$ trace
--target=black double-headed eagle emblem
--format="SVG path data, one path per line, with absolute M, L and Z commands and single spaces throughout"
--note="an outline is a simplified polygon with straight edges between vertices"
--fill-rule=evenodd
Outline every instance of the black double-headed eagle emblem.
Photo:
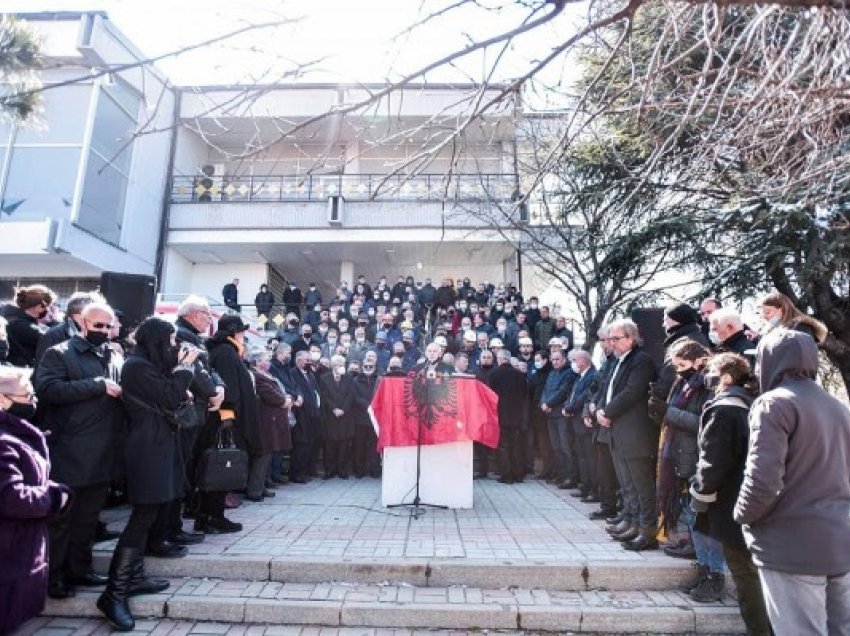
M 417 373 L 410 374 L 405 380 L 404 387 L 404 403 L 405 413 L 408 418 L 416 417 L 419 423 L 431 430 L 442 417 L 450 417 L 456 420 L 458 407 L 456 383 L 450 381 L 449 376 L 424 370 Z

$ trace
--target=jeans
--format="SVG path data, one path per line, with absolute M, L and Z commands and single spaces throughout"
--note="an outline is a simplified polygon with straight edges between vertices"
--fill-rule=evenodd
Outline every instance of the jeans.
M 724 573 L 726 569 L 726 563 L 723 546 L 721 542 L 694 528 L 696 517 L 687 500 L 682 511 L 682 515 L 690 531 L 693 545 L 698 563 L 707 566 L 712 573 Z
M 850 572 L 837 576 L 791 574 L 765 568 L 758 568 L 768 614 L 776 636 L 822 635 L 837 636 L 850 636 Z

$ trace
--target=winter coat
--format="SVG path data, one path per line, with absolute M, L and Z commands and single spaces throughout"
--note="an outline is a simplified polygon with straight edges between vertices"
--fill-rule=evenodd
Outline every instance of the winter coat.
M 608 385 L 600 388 L 602 398 L 596 407 L 612 420 L 611 433 L 612 451 L 625 458 L 653 457 L 657 453 L 659 429 L 650 419 L 647 407 L 649 387 L 656 377 L 655 365 L 649 355 L 636 347 L 625 356 L 613 370 L 611 401 L 607 401 Z
M 456 293 L 454 288 L 450 286 L 440 286 L 436 292 L 436 305 L 439 307 L 448 308 L 454 306 L 456 299 Z
M 580 434 L 586 434 L 592 430 L 586 427 L 583 420 L 584 406 L 592 397 L 592 388 L 594 384 L 597 373 L 596 369 L 591 365 L 585 373 L 577 378 L 572 389 L 569 397 L 563 406 L 563 410 L 566 414 L 568 420 L 571 424 L 575 433 Z
M 556 328 L 555 321 L 550 317 L 545 319 L 541 319 L 537 321 L 534 327 L 534 336 L 538 349 L 544 349 L 548 348 L 549 342 L 554 336 L 555 328 Z
M 353 377 L 347 374 L 341 375 L 337 381 L 332 373 L 325 373 L 319 380 L 319 391 L 321 398 L 322 421 L 323 431 L 325 439 L 336 441 L 353 438 L 354 434 L 354 420 L 352 410 L 354 406 L 355 394 L 355 389 Z M 339 418 L 333 412 L 337 408 L 345 413 Z
M 373 424 L 370 416 L 368 410 L 377 387 L 378 377 L 376 373 L 368 375 L 361 372 L 355 376 L 355 397 L 352 412 L 352 417 L 355 427 L 365 427 L 372 428 Z
M 695 472 L 698 458 L 697 441 L 701 413 L 709 394 L 704 385 L 704 376 L 699 372 L 686 381 L 678 376 L 667 400 L 668 405 L 663 420 L 663 424 L 676 430 L 671 457 L 673 461 L 675 474 L 681 479 L 689 479 Z M 689 396 L 684 404 L 679 406 L 674 406 L 680 399 L 687 385 L 691 387 Z
M 65 322 L 50 328 L 41 337 L 36 351 L 34 367 L 36 367 L 47 350 L 51 347 L 66 341 L 74 335 L 79 334 L 79 330 L 76 325 L 70 318 L 66 318 Z
M 524 373 L 513 368 L 509 363 L 501 364 L 489 375 L 489 386 L 498 395 L 498 415 L 500 429 L 524 429 L 528 427 L 529 399 L 528 381 Z
M 546 404 L 552 411 L 552 416 L 560 416 L 560 410 L 564 403 L 569 398 L 573 385 L 579 376 L 570 369 L 570 367 L 565 365 L 559 370 L 552 368 L 546 380 L 540 400 L 540 404 Z
M 749 439 L 748 414 L 754 397 L 743 388 L 735 386 L 724 391 L 706 403 L 700 418 L 698 441 L 699 456 L 696 471 L 691 484 L 691 493 L 694 498 L 709 503 L 708 511 L 697 515 L 696 528 L 723 543 L 741 549 L 746 549 L 741 526 L 733 520 L 733 511 L 743 479 Z
M 297 366 L 292 368 L 290 373 L 293 384 L 297 387 L 298 393 L 303 399 L 302 405 L 295 410 L 296 417 L 299 424 L 307 426 L 313 425 L 320 419 L 321 415 L 318 380 L 315 374 L 306 365 L 304 371 L 300 370 Z
M 255 297 L 254 303 L 257 309 L 258 315 L 264 315 L 269 319 L 274 304 L 276 302 L 274 294 L 270 291 L 262 292 L 261 290 Z
M 201 423 L 205 423 L 208 416 L 209 399 L 215 396 L 217 387 L 224 386 L 224 382 L 217 373 L 212 370 L 209 363 L 209 354 L 199 333 L 195 328 L 182 318 L 178 318 L 175 324 L 177 328 L 176 340 L 179 345 L 186 342 L 199 349 L 200 353 L 196 359 L 194 376 L 189 389 L 194 398 L 196 411 Z
M 44 430 L 49 430 L 48 443 L 50 450 L 53 478 L 72 487 L 88 486 L 109 482 L 113 477 L 115 458 L 116 435 L 121 435 L 126 427 L 126 416 L 121 400 L 108 396 L 103 377 L 117 381 L 120 377 L 120 358 L 107 347 L 94 347 L 79 335 L 75 337 L 50 349 L 46 352 L 37 369 L 34 384 L 39 401 L 40 425 Z
M 818 365 L 817 345 L 811 337 L 796 331 L 778 329 L 765 336 L 759 346 L 759 381 L 762 394 L 754 403 L 749 416 L 750 440 L 744 480 L 734 510 L 735 520 L 742 524 L 747 545 L 757 566 L 794 574 L 834 576 L 850 572 L 850 410 L 815 382 Z
M 281 383 L 273 376 L 256 370 L 252 371 L 255 382 L 263 447 L 264 453 L 273 453 L 287 451 L 293 447 L 289 425 L 289 408 L 285 408 L 286 394 Z
M 0 569 L 0 634 L 10 634 L 27 620 L 40 614 L 44 610 L 48 581 L 48 537 L 47 522 L 61 513 L 61 493 L 70 493 L 70 489 L 49 479 L 50 464 L 44 435 L 32 425 L 6 412 L 0 411 L 0 561 L 3 565 Z
M 677 326 L 669 331 L 664 342 L 665 356 L 663 363 L 658 371 L 658 379 L 653 388 L 653 395 L 662 399 L 666 399 L 677 378 L 677 372 L 671 361 L 669 353 L 673 345 L 680 341 L 687 339 L 694 340 L 710 351 L 712 345 L 696 323 L 691 323 Z
M 238 446 L 252 455 L 262 454 L 263 445 L 260 430 L 258 407 L 253 379 L 248 369 L 242 360 L 236 347 L 228 338 L 230 334 L 226 332 L 218 332 L 207 341 L 211 366 L 219 375 L 225 384 L 225 397 L 221 409 L 232 409 L 235 413 L 234 437 Z
M 3 310 L 3 316 L 8 320 L 7 333 L 9 347 L 7 362 L 13 366 L 22 367 L 35 367 L 36 353 L 41 338 L 46 329 L 37 320 L 15 305 L 7 305 Z
M 616 367 L 618 360 L 615 355 L 609 353 L 597 373 L 590 388 L 591 395 L 588 401 L 598 406 L 605 398 L 607 394 L 607 388 L 610 382 L 611 375 Z M 610 428 L 600 426 L 595 416 L 591 415 L 589 408 L 585 408 L 583 415 L 590 416 L 592 420 L 594 429 L 594 442 L 602 444 L 610 445 L 612 437 Z
M 187 391 L 192 382 L 193 374 L 190 370 L 179 370 L 173 373 L 163 373 L 143 354 L 135 353 L 129 356 L 124 364 L 121 375 L 122 399 L 129 416 L 128 433 L 124 456 L 127 476 L 127 500 L 133 504 L 158 504 L 178 499 L 184 493 L 186 481 L 184 456 L 192 450 L 181 448 L 179 435 L 161 412 L 174 412 L 187 398 Z

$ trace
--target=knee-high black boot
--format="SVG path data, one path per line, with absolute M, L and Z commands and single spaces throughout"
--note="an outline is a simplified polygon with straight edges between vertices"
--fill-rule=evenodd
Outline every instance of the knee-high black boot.
M 112 558 L 109 571 L 109 578 L 106 589 L 98 599 L 97 606 L 115 628 L 120 631 L 132 631 L 136 625 L 128 604 L 128 599 L 134 570 L 143 558 L 143 552 L 137 548 L 117 547 Z
M 151 578 L 146 575 L 144 568 L 144 559 L 140 558 L 134 563 L 128 595 L 130 597 L 147 594 L 155 594 L 166 590 L 170 585 L 168 580 Z

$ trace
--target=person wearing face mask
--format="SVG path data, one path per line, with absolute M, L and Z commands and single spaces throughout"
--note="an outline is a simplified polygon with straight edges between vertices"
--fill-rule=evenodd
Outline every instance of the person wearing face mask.
M 381 330 L 376 333 L 375 344 L 367 350 L 375 352 L 377 359 L 377 365 L 379 373 L 383 373 L 386 371 L 389 361 L 392 356 L 392 351 L 387 341 L 387 334 L 385 330 Z
M 760 313 L 765 322 L 764 333 L 768 333 L 779 327 L 802 332 L 813 338 L 817 344 L 823 343 L 828 333 L 828 329 L 823 323 L 799 310 L 787 296 L 778 292 L 771 292 L 760 299 L 759 304 Z
M 69 506 L 72 495 L 71 489 L 50 479 L 48 450 L 44 434 L 25 419 L 14 414 L 16 407 L 29 406 L 33 399 L 28 371 L 0 365 L 0 481 L 0 559 L 4 572 L 0 580 L 0 634 L 11 634 L 27 620 L 40 614 L 44 609 L 48 584 L 47 544 L 48 521 L 63 514 Z
M 656 498 L 660 516 L 659 522 L 667 538 L 667 544 L 664 549 L 665 554 L 677 558 L 695 559 L 722 579 L 725 565 L 720 544 L 694 529 L 694 519 L 689 503 L 690 499 L 687 493 L 688 482 L 696 470 L 699 418 L 709 394 L 704 384 L 703 367 L 710 352 L 695 340 L 685 339 L 674 343 L 669 352 L 669 357 L 677 376 L 666 401 L 654 396 L 650 397 L 649 409 L 660 415 L 662 423 L 656 472 L 657 478 Z M 703 598 L 706 589 L 692 595 L 697 600 L 719 600 L 719 598 Z M 687 528 L 681 532 L 678 527 L 681 520 Z
M 120 398 L 122 390 L 119 384 L 121 360 L 107 345 L 110 329 L 115 316 L 110 306 L 93 302 L 83 309 L 81 316 L 81 333 L 49 349 L 38 366 L 34 383 L 41 410 L 40 425 L 46 431 L 51 455 L 53 478 L 72 487 L 76 494 L 67 514 L 50 525 L 50 571 L 48 593 L 52 598 L 66 598 L 74 595 L 74 585 L 105 585 L 106 577 L 92 570 L 92 548 L 99 514 L 105 502 L 115 463 L 116 436 L 125 428 L 125 413 Z
M 330 358 L 330 372 L 324 374 L 319 381 L 319 391 L 322 407 L 322 427 L 324 443 L 323 453 L 324 471 L 324 479 L 338 478 L 347 480 L 352 470 L 353 443 L 355 432 L 355 421 L 352 413 L 356 392 L 353 378 L 346 373 L 346 362 L 343 356 L 335 355 Z
M 301 315 L 301 306 L 304 301 L 302 291 L 299 289 L 294 281 L 289 281 L 283 293 L 282 300 L 286 308 L 286 312 L 295 314 L 299 319 Z
M 497 353 L 497 366 L 489 376 L 489 385 L 499 398 L 498 405 L 498 417 L 500 433 L 498 453 L 499 457 L 499 482 L 508 484 L 522 483 L 525 475 L 524 449 L 528 426 L 529 388 L 526 375 L 512 367 L 510 352 L 502 350 Z
M 290 459 L 289 483 L 305 484 L 309 480 L 313 467 L 313 459 L 320 432 L 321 420 L 321 402 L 318 389 L 318 380 L 310 367 L 310 351 L 303 350 L 294 355 L 295 365 L 290 374 L 297 396 L 295 406 L 296 425 L 292 430 L 293 448 Z
M 273 307 L 276 301 L 274 294 L 269 290 L 268 285 L 264 284 L 260 286 L 260 287 L 254 301 L 258 316 L 264 316 L 270 321 Z
M 317 344 L 317 340 L 314 339 L 312 326 L 308 324 L 302 324 L 300 330 L 300 336 L 298 339 L 291 343 L 292 347 L 292 355 L 294 356 L 301 351 L 309 351 L 312 344 Z
M 584 405 L 590 400 L 596 376 L 596 370 L 593 365 L 590 353 L 581 349 L 575 349 L 568 353 L 570 368 L 577 378 L 571 389 L 570 395 L 562 408 L 562 412 L 573 432 L 573 454 L 581 487 L 579 493 L 571 492 L 570 494 L 579 496 L 583 503 L 599 503 L 596 474 L 596 464 L 592 438 L 593 428 L 585 426 L 583 418 Z
M 755 360 L 754 355 L 757 344 L 757 340 L 750 339 L 747 334 L 747 330 L 738 312 L 731 308 L 721 308 L 713 311 L 709 319 L 709 330 L 708 337 L 712 344 L 718 352 L 732 352 L 749 358 L 754 366 Z
M 339 342 L 338 330 L 334 328 L 326 329 L 324 341 L 321 352 L 322 357 L 330 358 L 331 356 L 335 355 L 337 346 Z M 321 331 L 321 325 L 320 327 L 320 333 Z
M 40 340 L 35 358 L 35 366 L 37 366 L 45 351 L 51 347 L 67 340 L 72 336 L 80 332 L 81 313 L 84 307 L 94 302 L 105 302 L 104 298 L 96 292 L 76 292 L 69 299 L 66 306 L 65 319 L 62 323 L 49 329 Z
M 354 400 L 351 410 L 351 417 L 354 422 L 353 467 L 355 477 L 360 478 L 366 477 L 379 478 L 381 474 L 380 457 L 376 450 L 377 442 L 377 436 L 368 410 L 375 392 L 378 380 L 377 361 L 375 354 L 370 352 L 364 356 L 360 373 L 355 377 L 354 386 Z
M 7 334 L 9 347 L 7 357 L 8 363 L 14 366 L 23 367 L 35 367 L 36 354 L 41 338 L 48 329 L 38 322 L 48 316 L 48 309 L 56 300 L 56 295 L 47 287 L 40 285 L 34 285 L 28 287 L 17 289 L 15 295 L 14 304 L 7 305 L 3 310 L 3 316 L 8 321 Z
M 304 293 L 304 304 L 308 307 L 314 307 L 322 304 L 322 296 L 320 291 L 319 291 L 315 282 L 309 282 L 307 293 Z
M 271 466 L 274 457 L 288 451 L 292 448 L 291 434 L 289 424 L 289 416 L 293 401 L 291 396 L 286 392 L 283 383 L 279 382 L 271 372 L 272 353 L 265 350 L 251 352 L 252 373 L 255 383 L 259 409 L 263 454 L 259 461 L 266 464 L 266 488 L 271 489 L 277 484 L 270 482 Z M 262 496 L 258 500 L 262 500 Z
M 757 569 L 748 553 L 741 526 L 733 518 L 734 506 L 744 478 L 749 440 L 748 414 L 754 398 L 753 390 L 749 387 L 750 365 L 746 359 L 733 353 L 721 353 L 708 360 L 704 380 L 711 397 L 705 404 L 700 419 L 698 438 L 698 463 L 690 487 L 692 499 L 691 506 L 696 512 L 695 528 L 722 544 L 724 556 L 735 584 L 740 612 L 749 634 L 764 636 L 772 634 Z M 689 587 L 694 590 L 699 586 L 721 590 L 721 576 L 713 575 L 707 566 L 701 565 Z

